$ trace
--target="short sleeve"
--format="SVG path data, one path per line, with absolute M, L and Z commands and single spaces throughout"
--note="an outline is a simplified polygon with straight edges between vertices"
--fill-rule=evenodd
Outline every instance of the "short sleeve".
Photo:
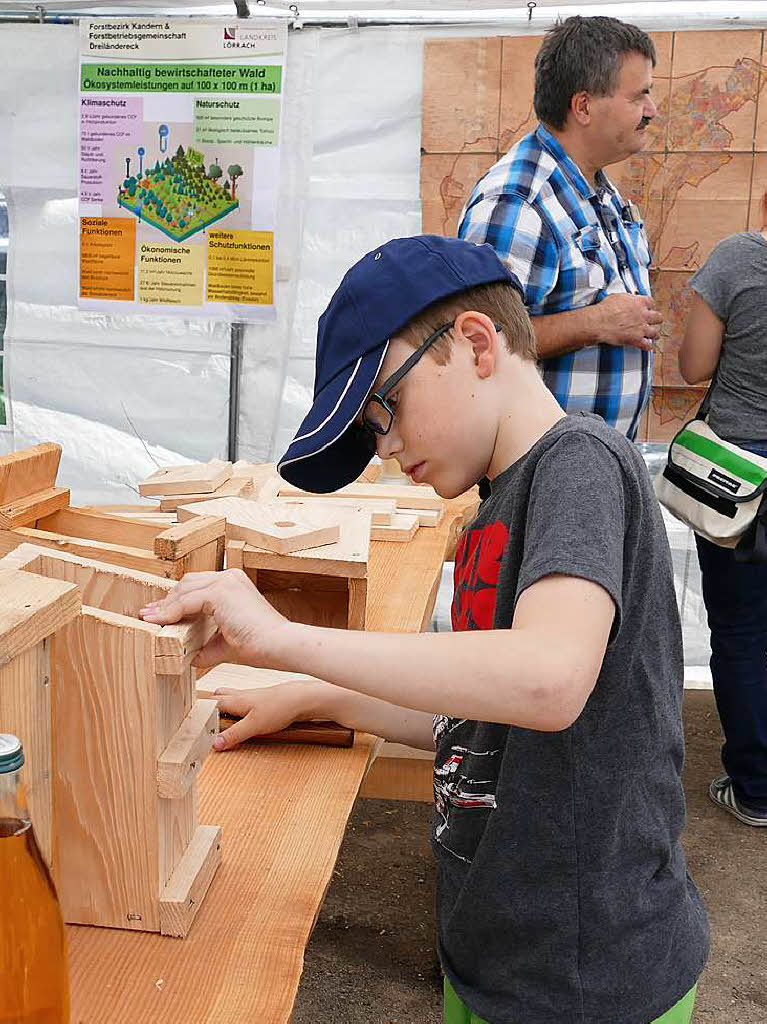
M 622 616 L 623 557 L 625 529 L 625 493 L 623 472 L 615 455 L 597 437 L 578 431 L 568 431 L 541 457 L 535 470 L 529 500 L 523 553 L 516 595 L 516 601 L 524 590 L 546 576 L 557 574 L 579 577 L 600 584 L 610 595 L 617 610 L 610 640 L 617 636 Z
M 458 237 L 479 244 L 488 243 L 509 266 L 520 282 L 524 291 L 524 302 L 531 316 L 542 314 L 544 301 L 556 285 L 559 269 L 559 251 L 550 230 L 539 214 L 526 199 L 511 193 L 484 198 L 479 198 L 468 206 L 458 229 Z
M 722 322 L 728 321 L 739 262 L 737 248 L 736 235 L 721 241 L 715 248 L 705 263 L 690 279 L 690 286 L 706 303 Z

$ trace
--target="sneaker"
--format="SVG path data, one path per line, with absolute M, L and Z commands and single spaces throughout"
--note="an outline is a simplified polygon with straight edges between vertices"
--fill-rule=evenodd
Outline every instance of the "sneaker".
M 739 801 L 735 796 L 731 779 L 727 774 L 713 780 L 709 787 L 709 795 L 712 801 L 742 822 L 749 825 L 758 827 L 763 826 L 767 827 L 767 812 L 748 807 Z

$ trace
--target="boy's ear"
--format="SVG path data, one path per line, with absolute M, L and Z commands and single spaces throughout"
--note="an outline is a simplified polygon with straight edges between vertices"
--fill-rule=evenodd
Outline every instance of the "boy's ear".
M 492 320 L 484 314 L 474 311 L 466 311 L 461 313 L 456 317 L 454 330 L 456 335 L 462 335 L 471 346 L 474 365 L 478 378 L 483 379 L 491 377 L 496 367 L 497 355 L 498 337 Z

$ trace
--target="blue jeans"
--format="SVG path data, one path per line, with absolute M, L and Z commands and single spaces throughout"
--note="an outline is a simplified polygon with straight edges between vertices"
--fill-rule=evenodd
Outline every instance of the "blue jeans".
M 702 576 L 702 587 L 711 635 L 711 669 L 716 702 L 725 738 L 722 753 L 723 767 L 732 780 L 736 798 L 748 807 L 767 812 L 767 564 L 736 563 L 733 550 L 715 545 L 696 535 L 695 539 Z M 767 442 L 738 441 L 739 446 L 767 458 Z

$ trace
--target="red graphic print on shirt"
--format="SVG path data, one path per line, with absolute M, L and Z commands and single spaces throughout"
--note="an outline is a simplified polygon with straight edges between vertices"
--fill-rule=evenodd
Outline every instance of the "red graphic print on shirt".
M 452 612 L 453 631 L 493 628 L 501 560 L 508 541 L 509 532 L 506 524 L 499 519 L 481 528 L 469 530 L 460 541 L 456 555 Z

